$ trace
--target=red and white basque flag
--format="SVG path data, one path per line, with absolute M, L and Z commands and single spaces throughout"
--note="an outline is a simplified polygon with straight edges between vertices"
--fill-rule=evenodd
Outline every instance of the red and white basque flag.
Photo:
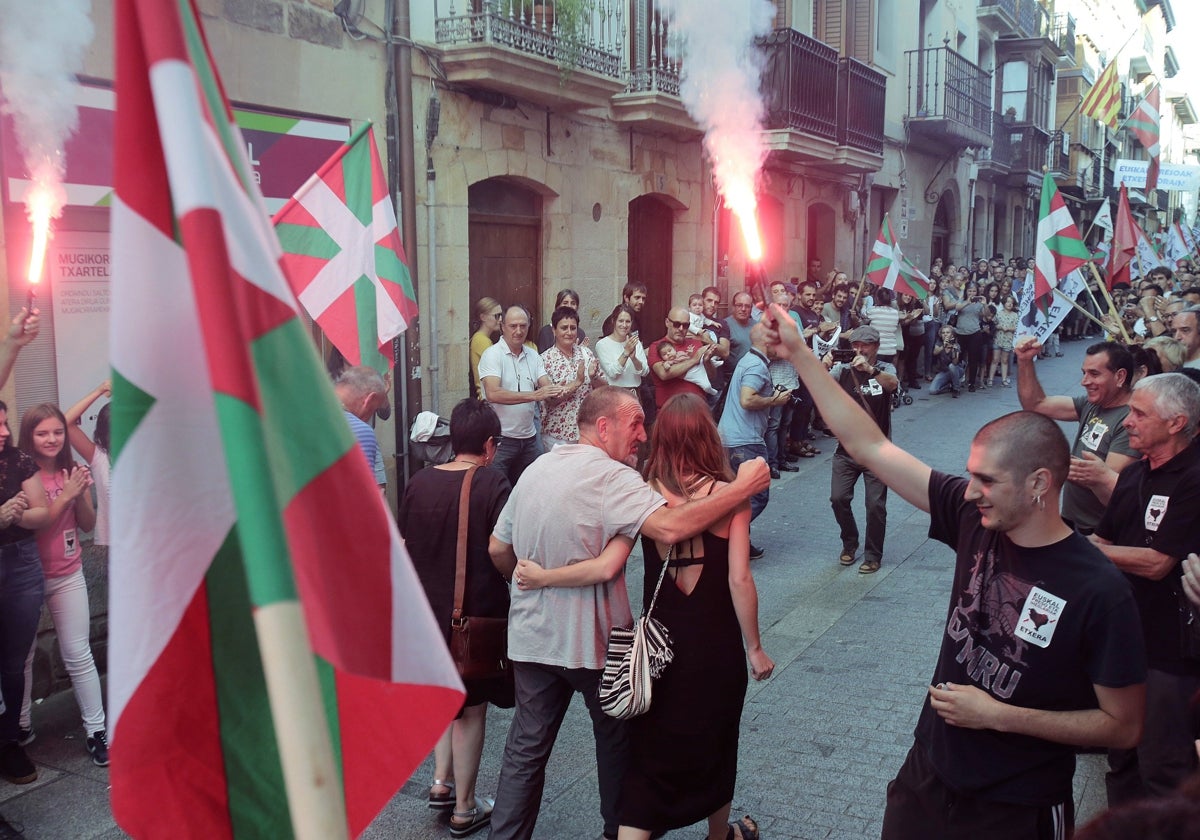
M 335 795 L 342 792 L 350 834 L 358 835 L 422 760 L 461 705 L 462 687 L 397 532 L 346 423 L 279 267 L 280 250 L 253 179 L 193 6 L 188 0 L 116 0 L 117 96 L 111 340 L 113 372 L 113 490 L 109 694 L 112 723 L 112 805 L 117 823 L 135 838 L 281 838 L 293 835 L 277 733 L 268 702 L 256 631 L 263 616 L 286 610 L 303 614 L 338 777 L 327 781 Z

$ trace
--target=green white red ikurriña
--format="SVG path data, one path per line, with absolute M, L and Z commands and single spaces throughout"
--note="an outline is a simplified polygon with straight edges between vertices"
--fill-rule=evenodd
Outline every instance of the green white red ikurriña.
M 391 340 L 403 332 L 417 314 L 414 291 L 404 257 L 394 211 L 370 123 L 363 126 L 304 184 L 273 219 L 284 252 L 282 266 L 292 288 L 301 303 L 351 365 L 365 364 L 385 373 L 392 365 Z
M 874 285 L 923 300 L 927 297 L 930 285 L 929 280 L 917 267 L 907 260 L 895 238 L 888 214 L 885 214 L 877 239 L 872 250 L 871 258 L 866 267 L 867 277 Z
M 1036 234 L 1034 277 L 1034 302 L 1044 308 L 1051 300 L 1060 280 L 1071 272 L 1087 263 L 1090 258 L 1090 253 L 1081 236 L 1079 230 L 1052 177 L 1047 172 L 1043 180 L 1039 218 Z
M 253 613 L 299 602 L 304 616 L 337 769 L 351 835 L 359 834 L 428 752 L 462 702 L 461 683 L 361 450 L 357 449 L 279 266 L 279 247 L 253 181 L 193 4 L 185 0 L 117 0 L 117 101 L 112 303 L 113 457 L 109 700 L 112 743 L 112 807 L 117 823 L 133 837 L 262 838 L 293 835 L 278 748 L 261 665 Z

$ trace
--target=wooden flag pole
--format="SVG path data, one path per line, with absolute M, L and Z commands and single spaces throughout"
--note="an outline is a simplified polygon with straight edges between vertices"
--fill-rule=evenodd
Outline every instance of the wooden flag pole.
M 1055 294 L 1068 303 L 1085 317 L 1094 323 L 1107 333 L 1108 327 L 1083 307 L 1063 293 L 1060 288 L 1053 288 Z
M 283 773 L 294 837 L 304 840 L 346 840 L 347 824 L 340 778 L 335 762 L 313 654 L 301 605 L 297 600 L 277 602 L 254 609 L 254 620 Z
M 1120 328 L 1124 343 L 1128 344 L 1132 343 L 1131 339 L 1117 310 L 1106 283 L 1100 276 L 1096 268 L 1094 263 L 1089 260 L 1089 266 L 1109 306 L 1109 311 L 1116 321 Z

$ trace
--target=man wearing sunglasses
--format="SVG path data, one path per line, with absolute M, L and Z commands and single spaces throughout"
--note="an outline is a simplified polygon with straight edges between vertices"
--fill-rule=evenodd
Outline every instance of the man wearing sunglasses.
M 688 311 L 680 306 L 670 310 L 665 322 L 666 332 L 664 339 L 652 343 L 647 353 L 655 388 L 656 407 L 661 408 L 670 397 L 682 393 L 692 393 L 704 398 L 705 394 L 701 387 L 684 377 L 694 368 L 704 363 L 712 352 L 713 345 L 706 346 L 700 339 L 688 335 L 690 320 Z M 669 361 L 664 361 L 658 347 L 664 340 L 675 348 L 675 357 Z

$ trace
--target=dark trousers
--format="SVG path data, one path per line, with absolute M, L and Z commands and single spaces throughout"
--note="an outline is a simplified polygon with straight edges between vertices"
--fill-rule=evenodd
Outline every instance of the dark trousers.
M 922 351 L 925 347 L 925 337 L 924 334 L 918 336 L 905 335 L 905 347 L 901 354 L 903 361 L 903 372 L 906 384 L 911 384 L 916 382 L 920 376 L 919 362 Z
M 767 458 L 767 448 L 765 443 L 730 447 L 725 447 L 732 469 L 736 472 L 742 463 L 757 457 Z M 750 500 L 751 516 L 751 522 L 765 509 L 769 500 L 769 489 L 753 495 Z
M 979 369 L 983 362 L 983 351 L 984 333 L 980 331 L 969 335 L 958 335 L 958 341 L 962 345 L 967 361 L 967 373 L 968 385 L 973 386 L 978 383 Z
M 511 484 L 515 486 L 522 473 L 543 451 L 537 434 L 527 438 L 501 437 L 491 467 L 505 473 Z
M 937 777 L 920 744 L 914 744 L 896 777 L 887 787 L 887 797 L 881 840 L 1029 840 L 1066 840 L 1074 829 L 1073 803 L 1069 796 L 1062 804 L 1041 806 L 992 801 L 952 791 Z
M 810 424 L 815 404 L 806 386 L 802 383 L 793 391 L 792 416 L 789 434 L 791 440 L 795 443 L 801 443 L 810 437 Z
M 925 354 L 924 359 L 924 369 L 926 377 L 932 377 L 933 373 L 933 366 L 934 348 L 938 340 L 941 324 L 936 321 L 926 322 L 926 332 L 923 338 Z
M 792 416 L 792 406 L 790 401 L 769 407 L 768 426 L 765 438 L 768 464 L 777 469 L 785 461 L 786 453 L 786 444 Z
M 859 530 L 853 514 L 851 505 L 854 494 L 854 489 L 860 475 L 864 478 L 867 522 L 864 560 L 881 561 L 885 535 L 887 513 L 886 509 L 887 487 L 871 472 L 857 463 L 847 454 L 837 450 L 833 457 L 831 475 L 831 505 L 836 520 L 840 528 L 842 544 L 845 549 L 857 548 L 859 544 Z
M 1182 676 L 1150 668 L 1147 673 L 1146 688 L 1146 714 L 1142 739 L 1134 750 L 1109 750 L 1109 771 L 1105 779 L 1109 806 L 1114 807 L 1148 797 L 1161 797 L 1173 791 L 1183 779 L 1196 770 L 1197 762 L 1189 703 L 1200 689 L 1200 676 Z
M 34 641 L 44 596 L 44 580 L 43 571 L 35 540 L 30 538 L 25 541 L 0 547 L 0 695 L 3 701 L 3 711 L 0 715 L 0 743 L 18 740 L 19 716 L 23 700 L 25 662 Z
M 575 692 L 582 694 L 593 723 L 601 808 L 605 833 L 616 836 L 619 825 L 618 798 L 630 753 L 626 722 L 604 714 L 599 705 L 598 692 L 601 670 L 571 669 L 534 663 L 513 661 L 516 705 L 503 756 L 489 840 L 527 840 L 532 837 L 539 812 L 545 780 L 546 765 L 563 719 Z

